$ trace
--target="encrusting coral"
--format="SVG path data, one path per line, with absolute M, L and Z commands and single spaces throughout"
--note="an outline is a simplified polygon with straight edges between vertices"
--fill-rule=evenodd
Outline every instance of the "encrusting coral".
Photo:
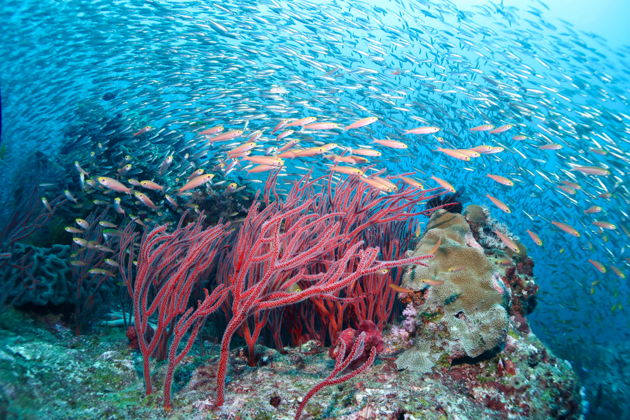
M 402 287 L 422 293 L 422 303 L 417 308 L 419 314 L 441 314 L 440 319 L 435 321 L 451 336 L 450 358 L 469 357 L 476 357 L 504 343 L 507 332 L 507 313 L 503 305 L 506 291 L 497 280 L 494 274 L 494 267 L 485 255 L 482 248 L 474 239 L 464 216 L 439 210 L 431 219 L 427 231 L 415 250 L 414 255 L 434 254 L 427 266 L 415 266 L 407 271 L 403 279 Z
M 433 330 L 449 336 L 446 351 L 450 360 L 466 357 L 475 358 L 500 346 L 505 340 L 508 328 L 508 315 L 504 305 L 507 291 L 500 282 L 492 264 L 481 247 L 474 238 L 464 216 L 443 211 L 438 211 L 432 216 L 425 234 L 414 251 L 414 255 L 434 254 L 434 258 L 428 261 L 428 266 L 412 266 L 406 273 L 403 279 L 402 288 L 414 291 L 412 299 L 419 315 L 417 322 L 429 321 L 430 325 L 419 328 L 418 334 L 426 334 Z M 430 353 L 423 343 L 424 339 L 418 338 L 416 347 L 399 356 L 399 369 L 409 366 L 410 351 L 418 356 Z M 429 359 L 438 360 L 438 356 Z
M 7 300 L 17 306 L 29 304 L 38 305 L 44 305 L 51 304 L 56 305 L 73 302 L 76 291 L 76 285 L 73 285 L 71 267 L 69 263 L 70 247 L 66 245 L 55 244 L 48 248 L 43 248 L 28 244 L 16 243 L 13 252 L 15 260 L 20 261 L 21 265 L 4 265 L 0 273 L 0 283 L 11 289 Z M 11 281 L 20 281 L 23 283 L 12 288 L 7 284 Z

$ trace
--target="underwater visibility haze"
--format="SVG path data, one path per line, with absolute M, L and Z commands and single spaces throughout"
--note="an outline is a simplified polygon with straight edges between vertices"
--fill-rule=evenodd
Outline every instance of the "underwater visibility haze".
M 0 5 L 0 168 L 2 175 L 0 228 L 0 418 L 304 418 L 387 419 L 441 418 L 630 418 L 629 211 L 629 29 L 616 23 L 630 12 L 625 2 L 605 2 L 605 13 L 588 23 L 611 39 L 585 28 L 586 3 L 542 1 L 359 0 L 95 1 L 7 0 Z

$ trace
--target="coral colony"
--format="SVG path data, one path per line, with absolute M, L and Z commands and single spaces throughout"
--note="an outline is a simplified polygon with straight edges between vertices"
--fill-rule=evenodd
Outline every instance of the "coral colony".
M 2 269 L 14 279 L 16 293 L 6 296 L 14 305 L 56 303 L 69 293 L 56 287 L 75 283 L 69 320 L 77 334 L 93 329 L 94 308 L 120 309 L 130 348 L 139 353 L 145 396 L 161 391 L 160 403 L 167 413 L 178 409 L 178 389 L 185 385 L 178 377 L 178 366 L 190 363 L 192 354 L 199 355 L 199 337 L 207 337 L 209 323 L 222 330 L 216 354 L 209 354 L 188 383 L 194 392 L 205 390 L 203 401 L 192 404 L 200 410 L 246 413 L 260 410 L 259 398 L 247 394 L 250 385 L 239 360 L 252 369 L 267 370 L 255 380 L 268 398 L 266 408 L 284 414 L 293 410 L 295 418 L 318 413 L 317 394 L 353 379 L 376 382 L 368 400 L 349 404 L 367 416 L 388 413 L 392 415 L 440 412 L 446 403 L 428 396 L 414 409 L 404 402 L 411 388 L 389 399 L 401 376 L 429 389 L 458 387 L 469 397 L 455 409 L 466 413 L 481 413 L 484 409 L 521 416 L 561 413 L 571 416 L 580 410 L 575 381 L 531 334 L 525 316 L 535 308 L 537 287 L 532 279 L 532 262 L 520 244 L 513 250 L 494 233 L 498 228 L 484 209 L 470 204 L 461 215 L 462 203 L 438 188 L 428 190 L 407 186 L 385 196 L 353 175 L 336 182 L 331 175 L 301 177 L 283 197 L 277 191 L 277 170 L 269 176 L 261 196 L 255 195 L 243 220 L 209 222 L 203 212 L 184 211 L 177 224 L 143 229 L 138 219 L 121 228 L 108 221 L 108 211 L 92 212 L 87 219 L 78 219 L 72 246 L 53 245 L 47 248 L 21 242 L 52 218 L 65 199 L 54 200 L 40 212 L 26 212 L 16 216 L 3 232 L 5 250 Z M 309 358 L 325 379 L 303 381 L 311 387 L 295 389 L 301 375 L 289 369 L 305 369 Z M 535 388 L 517 379 L 522 375 L 553 375 Z M 417 216 L 431 215 L 423 235 L 416 238 L 406 232 L 417 231 Z M 110 281 L 120 275 L 120 305 L 107 305 L 117 290 Z M 539 405 L 538 400 L 563 397 L 566 402 L 550 408 Z M 258 345 L 261 341 L 274 345 L 278 353 L 274 357 Z M 326 345 L 334 367 L 321 366 Z M 518 396 L 527 392 L 528 405 Z M 190 394 L 179 405 L 190 404 Z M 246 347 L 234 346 L 235 337 Z M 272 392 L 265 387 L 278 383 Z
M 160 347 L 165 348 L 169 335 L 173 335 L 168 352 L 168 369 L 164 384 L 164 406 L 171 407 L 171 385 L 174 369 L 191 348 L 198 333 L 207 316 L 223 305 L 229 318 L 222 340 L 218 367 L 216 405 L 221 406 L 225 399 L 225 387 L 231 339 L 237 331 L 242 331 L 248 346 L 250 362 L 255 360 L 254 349 L 260 333 L 268 320 L 267 312 L 312 298 L 330 297 L 349 303 L 363 298 L 363 289 L 352 289 L 362 294 L 339 293 L 363 277 L 386 272 L 394 267 L 421 263 L 429 256 L 421 256 L 384 261 L 378 260 L 379 248 L 364 246 L 365 232 L 370 229 L 386 235 L 385 225 L 410 218 L 414 206 L 425 199 L 430 192 L 407 189 L 393 196 L 374 197 L 366 186 L 357 185 L 356 180 L 343 183 L 329 195 L 314 190 L 323 182 L 323 191 L 332 191 L 330 176 L 311 180 L 307 177 L 296 183 L 285 200 L 269 200 L 275 186 L 275 177 L 271 177 L 265 189 L 265 208 L 259 211 L 261 203 L 255 200 L 240 228 L 232 236 L 226 223 L 203 230 L 203 216 L 196 222 L 167 234 L 165 225 L 152 230 L 141 240 L 135 279 L 131 273 L 133 254 L 130 249 L 133 239 L 123 239 L 119 254 L 119 265 L 131 269 L 123 277 L 133 301 L 135 338 L 143 358 L 143 367 L 147 395 L 152 393 L 149 359 Z M 201 274 L 208 272 L 221 248 L 220 262 L 216 273 L 217 283 L 210 291 L 203 289 L 205 297 L 193 306 L 189 305 L 191 293 Z M 376 308 L 376 302 L 393 292 L 386 288 L 364 291 L 372 296 L 371 304 L 364 305 L 355 313 L 357 321 L 364 321 Z M 335 373 L 343 370 L 364 351 L 371 351 L 371 339 L 354 347 L 354 355 L 347 363 L 337 359 L 341 367 Z M 157 314 L 157 327 L 149 329 L 149 319 Z M 190 331 L 182 351 L 178 350 L 182 339 Z M 253 317 L 254 326 L 251 330 L 248 317 Z M 349 350 L 354 343 L 344 344 Z

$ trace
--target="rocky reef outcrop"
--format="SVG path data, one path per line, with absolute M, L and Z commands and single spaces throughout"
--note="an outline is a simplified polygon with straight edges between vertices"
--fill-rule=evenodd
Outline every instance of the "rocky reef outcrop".
M 464 215 L 445 212 L 439 212 L 433 216 L 425 234 L 415 250 L 414 255 L 435 255 L 426 265 L 411 267 L 404 276 L 402 287 L 414 291 L 404 298 L 417 314 L 416 342 L 419 346 L 409 350 L 398 359 L 401 367 L 415 368 L 417 357 L 440 359 L 440 352 L 451 361 L 467 357 L 475 358 L 497 350 L 505 341 L 508 329 L 508 316 L 505 305 L 509 298 L 508 290 L 503 286 L 493 265 L 473 236 Z M 443 350 L 429 349 L 429 344 Z
M 306 405 L 302 419 L 479 419 L 582 418 L 584 407 L 577 377 L 569 363 L 555 356 L 530 330 L 526 316 L 535 308 L 537 287 L 532 273 L 533 265 L 524 248 L 514 253 L 493 232 L 509 233 L 491 219 L 484 209 L 469 206 L 463 215 L 441 212 L 433 216 L 414 253 L 435 255 L 426 266 L 411 267 L 405 274 L 399 297 L 405 306 L 401 321 L 383 332 L 384 348 L 373 367 L 346 382 L 320 390 Z M 123 328 L 107 326 L 96 334 L 75 337 L 54 317 L 29 318 L 12 310 L 0 315 L 0 415 L 57 419 L 91 417 L 155 419 L 196 418 L 291 419 L 306 392 L 330 373 L 334 366 L 326 348 L 314 340 L 282 353 L 259 345 L 257 366 L 249 366 L 247 353 L 239 342 L 231 353 L 225 405 L 219 410 L 214 407 L 217 343 L 205 340 L 183 360 L 173 383 L 179 398 L 171 411 L 163 411 L 160 393 L 144 396 L 139 354 L 127 346 Z M 166 365 L 156 366 L 156 383 L 165 374 Z

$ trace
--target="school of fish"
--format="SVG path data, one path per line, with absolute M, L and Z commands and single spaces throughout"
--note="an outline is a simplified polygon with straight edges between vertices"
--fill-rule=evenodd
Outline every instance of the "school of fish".
M 581 33 L 565 20 L 546 21 L 546 4 L 538 0 L 521 9 L 492 2 L 462 10 L 447 0 L 426 1 L 386 0 L 375 5 L 369 1 L 151 1 L 138 8 L 132 2 L 72 1 L 61 7 L 54 2 L 20 1 L 19 13 L 0 17 L 7 27 L 8 40 L 0 48 L 6 111 L 4 136 L 15 169 L 31 149 L 54 157 L 59 151 L 65 127 L 94 104 L 125 122 L 114 133 L 125 140 L 126 153 L 107 158 L 117 163 L 106 166 L 101 158 L 107 148 L 89 135 L 74 139 L 73 149 L 89 148 L 67 176 L 67 198 L 74 202 L 77 191 L 99 191 L 94 204 L 110 203 L 117 212 L 133 218 L 128 206 L 141 206 L 148 214 L 183 205 L 195 190 L 212 187 L 234 192 L 246 187 L 260 188 L 269 171 L 278 170 L 285 186 L 311 169 L 317 175 L 333 171 L 336 176 L 354 176 L 386 195 L 406 185 L 423 188 L 441 187 L 452 192 L 464 185 L 468 201 L 487 206 L 493 217 L 506 225 L 527 247 L 534 259 L 545 311 L 536 312 L 533 319 L 548 336 L 580 330 L 586 321 L 602 325 L 627 319 L 629 251 L 628 127 L 628 48 L 610 50 L 598 35 Z M 512 238 L 499 235 L 507 247 L 515 247 Z M 142 167 L 148 165 L 156 169 L 149 179 Z M 37 28 L 28 17 L 38 14 Z M 31 81 L 22 74 L 38 75 Z

